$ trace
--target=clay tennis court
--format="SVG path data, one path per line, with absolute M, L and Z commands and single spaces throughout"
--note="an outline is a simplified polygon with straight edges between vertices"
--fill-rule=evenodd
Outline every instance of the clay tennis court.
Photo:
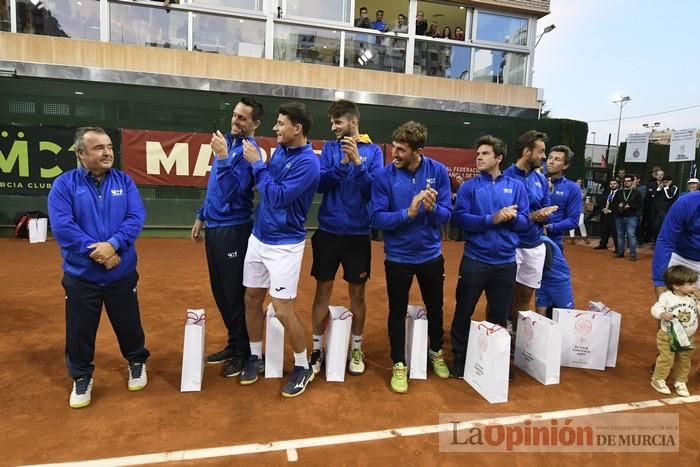
M 560 385 L 544 386 L 517 369 L 506 404 L 490 405 L 461 379 L 440 380 L 429 370 L 428 381 L 410 381 L 408 395 L 396 395 L 389 390 L 390 362 L 386 326 L 387 308 L 381 243 L 373 242 L 373 273 L 367 289 L 367 318 L 363 343 L 368 371 L 361 377 L 347 376 L 345 383 L 325 383 L 322 372 L 301 397 L 287 400 L 279 394 L 285 379 L 263 380 L 247 388 L 218 375 L 220 366 L 207 366 L 202 393 L 179 393 L 184 316 L 187 308 L 205 308 L 208 313 L 206 352 L 217 350 L 225 341 L 224 328 L 210 292 L 204 250 L 187 239 L 139 239 L 139 295 L 147 345 L 151 352 L 148 388 L 134 394 L 126 390 L 127 370 L 105 313 L 97 338 L 92 405 L 79 411 L 67 407 L 71 384 L 63 359 L 65 327 L 59 248 L 54 241 L 30 245 L 25 241 L 3 237 L 0 241 L 2 291 L 0 309 L 5 317 L 0 333 L 0 374 L 2 378 L 1 465 L 17 465 L 106 460 L 94 465 L 143 464 L 169 459 L 164 453 L 187 450 L 170 458 L 191 458 L 176 465 L 277 465 L 295 461 L 304 465 L 463 465 L 474 462 L 487 466 L 544 466 L 565 464 L 698 465 L 700 442 L 697 434 L 700 397 L 692 397 L 684 403 L 653 402 L 641 407 L 626 404 L 665 398 L 650 388 L 648 367 L 654 359 L 656 322 L 648 312 L 654 300 L 650 279 L 651 251 L 641 248 L 638 262 L 610 258 L 610 252 L 592 250 L 592 245 L 567 246 L 566 254 L 572 269 L 575 298 L 580 308 L 590 299 L 599 300 L 623 314 L 621 342 L 617 367 L 602 371 L 562 368 Z M 436 431 L 416 436 L 422 430 L 385 431 L 439 424 L 439 413 L 529 414 L 615 405 L 626 413 L 680 413 L 680 449 L 678 453 L 440 453 Z M 454 293 L 462 243 L 445 241 L 443 251 L 446 261 L 445 306 L 445 349 L 449 358 L 449 329 L 454 309 Z M 310 277 L 311 249 L 307 241 L 297 306 L 308 331 L 314 283 Z M 332 304 L 348 304 L 346 287 L 338 281 Z M 688 383 L 691 393 L 700 394 L 700 377 L 693 372 Z M 362 437 L 316 438 L 377 431 Z M 414 281 L 411 303 L 421 303 L 418 288 Z M 474 319 L 483 319 L 485 302 L 481 300 Z M 291 370 L 292 354 L 287 346 L 286 369 Z M 314 439 L 278 445 L 285 440 Z

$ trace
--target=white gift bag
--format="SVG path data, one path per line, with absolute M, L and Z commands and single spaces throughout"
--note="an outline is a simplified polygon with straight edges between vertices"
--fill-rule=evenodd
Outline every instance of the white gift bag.
M 203 379 L 204 365 L 205 331 L 206 315 L 204 309 L 188 309 L 186 317 L 184 337 L 182 367 L 181 372 L 181 392 L 201 391 Z
M 47 236 L 48 218 L 30 218 L 28 224 L 28 232 L 29 242 L 32 243 L 46 242 Z
M 490 403 L 508 402 L 510 356 L 510 347 L 511 337 L 505 328 L 486 321 L 471 321 L 463 379 Z
M 326 336 L 325 371 L 326 377 L 326 381 L 343 382 L 345 378 L 345 370 L 347 362 L 349 345 L 353 315 L 348 309 L 342 306 L 329 306 L 329 317 Z
M 608 344 L 606 363 L 606 367 L 615 367 L 618 354 L 621 326 L 621 314 L 612 310 L 601 302 L 589 301 L 588 310 L 600 312 L 611 318 L 611 329 Z
M 606 365 L 608 345 L 611 327 L 611 318 L 599 312 L 553 308 L 553 319 L 560 324 L 562 339 L 561 366 L 590 369 L 604 370 Z
M 561 333 L 559 324 L 537 313 L 530 311 L 520 311 L 518 315 L 517 331 L 515 345 L 514 364 L 536 380 L 546 385 L 559 384 L 560 380 L 561 348 Z
M 276 316 L 272 303 L 270 303 L 266 311 L 265 330 L 265 378 L 280 378 L 283 376 L 284 354 L 284 328 L 282 324 Z
M 410 379 L 427 379 L 428 330 L 427 313 L 423 307 L 412 305 L 408 305 L 405 323 L 406 338 L 405 336 L 405 353 Z

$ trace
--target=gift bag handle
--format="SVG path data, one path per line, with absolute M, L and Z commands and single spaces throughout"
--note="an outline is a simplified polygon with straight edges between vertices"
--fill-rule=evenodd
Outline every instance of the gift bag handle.
M 186 323 L 191 321 L 191 324 L 197 324 L 201 322 L 205 322 L 206 320 L 206 314 L 204 313 L 198 316 L 196 313 L 192 312 L 187 312 L 186 315 Z
M 481 329 L 482 327 L 486 330 L 486 334 L 489 335 L 504 329 L 504 328 L 499 325 L 494 325 L 494 327 L 489 327 L 482 323 L 480 323 L 477 328 L 477 329 Z
M 346 310 L 336 319 L 340 320 L 344 320 L 352 317 L 352 313 L 350 310 Z

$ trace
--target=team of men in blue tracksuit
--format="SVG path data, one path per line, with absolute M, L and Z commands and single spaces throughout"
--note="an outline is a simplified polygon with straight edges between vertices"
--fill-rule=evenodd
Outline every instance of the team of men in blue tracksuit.
M 365 369 L 362 339 L 365 311 L 364 292 L 371 261 L 370 227 L 384 231 L 385 271 L 389 305 L 388 330 L 393 365 L 390 388 L 402 394 L 408 390 L 404 324 L 412 280 L 416 276 L 427 312 L 430 362 L 438 378 L 462 375 L 470 321 L 480 295 L 485 291 L 489 304 L 487 319 L 505 327 L 511 310 L 528 309 L 532 291 L 543 285 L 537 304 L 567 306 L 571 301 L 553 286 L 569 271 L 558 244 L 580 209 L 579 189 L 571 190 L 562 174 L 574 156 L 565 145 L 550 150 L 552 186 L 538 170 L 543 161 L 546 135 L 532 130 L 518 137 L 516 164 L 500 172 L 507 150 L 502 140 L 486 135 L 476 142 L 478 176 L 460 186 L 453 213 L 448 168 L 424 153 L 428 132 L 422 124 L 409 121 L 392 132 L 392 162 L 384 167 L 382 150 L 359 130 L 360 114 L 356 105 L 344 99 L 331 104 L 328 113 L 335 140 L 325 144 L 318 159 L 307 139 L 313 121 L 305 105 L 294 102 L 280 106 L 274 127 L 278 144 L 266 163 L 253 137 L 263 114 L 262 104 L 244 96 L 233 110 L 230 134 L 213 133 L 211 144 L 214 157 L 205 198 L 190 233 L 194 241 L 201 241 L 203 228 L 212 292 L 228 332 L 227 346 L 206 358 L 208 363 L 224 363 L 222 376 L 239 376 L 240 385 L 253 385 L 264 370 L 262 347 L 263 303 L 268 294 L 294 350 L 294 369 L 281 394 L 291 398 L 303 393 L 323 364 L 323 337 L 335 275 L 342 264 L 354 318 L 348 371 L 359 376 Z M 145 211 L 133 179 L 112 167 L 114 158 L 110 137 L 100 128 L 81 128 L 76 135 L 76 152 L 82 166 L 57 178 L 48 197 L 52 228 L 64 256 L 64 286 L 66 293 L 66 361 L 74 383 L 69 406 L 76 408 L 90 404 L 95 337 L 104 302 L 129 370 L 128 389 L 139 390 L 147 384 L 146 361 L 148 357 L 136 294 L 137 275 L 134 242 L 144 225 Z M 466 234 L 456 294 L 456 307 L 450 334 L 455 359 L 450 372 L 442 351 L 444 266 L 439 229 L 451 220 Z M 315 192 L 323 193 L 318 228 L 312 239 L 314 277 L 317 283 L 312 316 L 313 349 L 309 360 L 303 326 L 294 308 L 306 236 L 305 222 Z M 698 261 L 695 244 L 674 252 L 690 261 Z M 677 204 L 678 209 L 698 199 L 690 194 Z M 261 198 L 253 219 L 253 189 Z M 570 191 L 576 195 L 575 203 L 569 201 Z M 542 237 L 546 230 L 553 238 Z

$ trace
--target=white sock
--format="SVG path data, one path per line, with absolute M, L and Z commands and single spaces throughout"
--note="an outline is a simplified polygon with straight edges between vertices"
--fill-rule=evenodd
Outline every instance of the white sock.
M 251 354 L 257 356 L 260 360 L 262 357 L 262 341 L 257 341 L 259 342 L 250 342 L 250 346 Z
M 295 352 L 294 355 L 295 362 L 295 366 L 299 366 L 304 368 L 307 369 L 309 368 L 308 363 L 307 351 L 305 348 L 302 352 L 298 353 Z
M 351 345 L 352 350 L 359 349 L 361 349 L 362 339 L 362 335 L 357 336 L 353 334 L 351 337 L 352 337 L 352 347 Z
M 313 350 L 321 350 L 323 345 L 323 334 L 321 335 L 315 335 L 314 333 L 313 338 Z

